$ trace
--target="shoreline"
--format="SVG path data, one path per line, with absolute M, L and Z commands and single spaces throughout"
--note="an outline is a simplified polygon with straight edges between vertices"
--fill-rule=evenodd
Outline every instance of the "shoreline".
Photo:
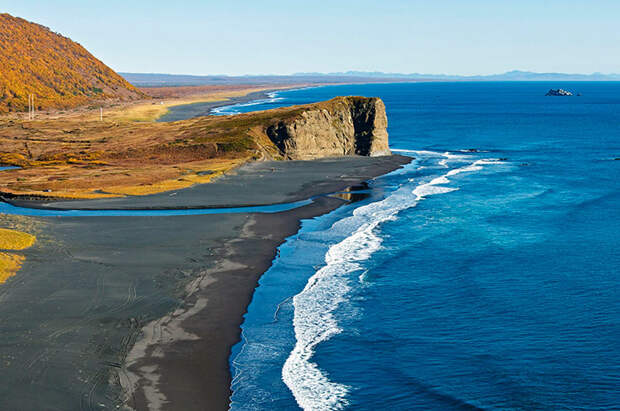
M 183 306 L 162 318 L 151 322 L 142 328 L 142 336 L 128 353 L 121 379 L 127 404 L 135 409 L 227 410 L 230 402 L 232 377 L 229 361 L 233 346 L 241 340 L 241 325 L 261 276 L 270 268 L 277 255 L 277 248 L 300 229 L 301 220 L 314 218 L 331 212 L 348 202 L 332 197 L 319 197 L 314 203 L 295 209 L 273 214 L 250 214 L 240 230 L 240 236 L 225 241 L 214 258 L 214 267 L 204 270 L 199 278 L 189 284 Z M 394 171 L 413 159 L 402 160 L 377 165 L 364 176 L 356 179 L 356 183 L 360 184 Z
M 290 210 L 271 214 L 239 213 L 170 216 L 24 217 L 17 215 L 0 215 L 3 225 L 38 236 L 37 244 L 23 252 L 25 263 L 19 272 L 0 288 L 0 307 L 7 327 L 0 326 L 0 357 L 13 358 L 0 379 L 8 389 L 0 389 L 0 408 L 20 408 L 41 409 L 51 402 L 62 408 L 110 406 L 161 409 L 227 409 L 230 393 L 231 371 L 229 365 L 231 349 L 240 339 L 240 326 L 259 279 L 271 265 L 281 243 L 297 232 L 301 220 L 322 215 L 344 204 L 345 200 L 332 196 L 318 198 L 314 203 Z M 356 157 L 301 161 L 252 163 L 220 181 L 182 190 L 176 196 L 158 195 L 106 201 L 160 202 L 165 204 L 210 203 L 282 202 L 292 198 L 337 192 L 390 172 L 411 161 L 410 157 Z M 14 386 L 7 382 L 22 380 L 30 383 Z M 32 386 L 37 386 L 37 396 L 30 395 Z
M 298 84 L 294 84 L 289 86 L 284 86 L 277 88 L 266 89 L 258 91 L 254 91 L 242 96 L 231 97 L 216 101 L 200 101 L 176 105 L 168 107 L 168 112 L 155 119 L 156 122 L 172 122 L 201 116 L 216 115 L 212 112 L 218 108 L 232 106 L 249 103 L 259 100 L 264 100 L 269 98 L 269 94 L 284 91 L 292 91 L 320 87 L 329 86 L 329 84 L 310 85 Z
M 266 89 L 264 90 L 251 92 L 243 96 L 233 97 L 216 101 L 198 101 L 191 103 L 186 103 L 168 107 L 168 112 L 155 119 L 156 122 L 172 122 L 201 116 L 212 115 L 212 111 L 217 108 L 247 103 L 253 101 L 267 98 L 268 93 L 275 92 L 279 90 L 289 90 L 287 89 Z M 187 114 L 188 111 L 193 114 Z
M 117 120 L 125 120 L 141 122 L 172 122 L 206 115 L 210 114 L 210 107 L 218 107 L 256 100 L 268 93 L 303 86 L 303 84 L 292 84 L 287 86 L 250 85 L 238 89 L 234 88 L 229 90 L 224 89 L 205 93 L 200 93 L 165 97 L 155 95 L 148 100 L 138 101 L 117 109 L 110 110 L 107 117 Z M 189 110 L 190 114 L 175 115 L 175 112 Z M 209 108 L 205 114 L 204 107 Z M 179 110 L 179 106 L 185 108 Z
M 220 254 L 215 258 L 215 267 L 205 270 L 202 276 L 188 285 L 188 296 L 184 300 L 184 307 L 178 309 L 172 314 L 151 322 L 143 328 L 142 338 L 136 342 L 126 358 L 126 366 L 121 382 L 126 395 L 127 405 L 135 409 L 225 410 L 229 407 L 232 377 L 229 361 L 233 346 L 241 340 L 241 324 L 260 278 L 271 266 L 277 255 L 277 248 L 300 229 L 301 221 L 329 213 L 346 202 L 333 198 L 323 198 L 315 203 L 298 209 L 271 215 L 251 215 L 241 229 L 241 235 L 224 243 Z

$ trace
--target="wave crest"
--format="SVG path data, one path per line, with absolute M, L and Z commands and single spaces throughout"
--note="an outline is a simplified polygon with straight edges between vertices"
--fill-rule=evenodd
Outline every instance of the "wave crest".
M 296 338 L 296 343 L 282 369 L 282 379 L 291 391 L 299 406 L 304 410 L 341 409 L 348 405 L 347 398 L 350 387 L 331 381 L 312 359 L 317 345 L 342 332 L 334 313 L 342 302 L 346 302 L 346 296 L 351 289 L 351 273 L 364 273 L 363 261 L 370 259 L 375 252 L 381 248 L 382 238 L 376 233 L 376 229 L 381 223 L 393 219 L 401 211 L 415 206 L 419 201 L 428 196 L 446 193 L 457 190 L 457 188 L 443 186 L 450 183 L 449 177 L 462 173 L 480 170 L 484 164 L 492 164 L 493 160 L 479 160 L 466 166 L 453 169 L 429 182 L 417 185 L 412 191 L 410 185 L 403 186 L 383 200 L 365 205 L 354 210 L 353 215 L 337 222 L 332 226 L 357 227 L 350 235 L 340 242 L 330 247 L 325 256 L 326 265 L 317 271 L 308 281 L 304 289 L 293 298 L 294 312 L 293 324 Z

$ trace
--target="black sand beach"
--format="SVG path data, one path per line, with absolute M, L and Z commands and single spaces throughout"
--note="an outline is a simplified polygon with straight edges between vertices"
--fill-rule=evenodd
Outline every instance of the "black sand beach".
M 311 161 L 269 161 L 248 163 L 209 184 L 196 185 L 185 189 L 151 195 L 101 199 L 68 201 L 10 200 L 13 204 L 22 206 L 61 209 L 95 210 L 168 209 L 184 208 L 189 209 L 252 206 L 294 202 L 327 193 L 336 192 L 382 174 L 410 161 L 410 157 L 393 156 L 371 157 L 355 156 L 319 159 Z
M 341 205 L 343 200 L 331 197 L 318 197 L 312 204 L 289 211 L 273 214 L 244 213 L 189 216 L 40 218 L 1 216 L 5 224 L 37 234 L 37 245 L 24 252 L 26 263 L 13 279 L 0 287 L 0 362 L 0 409 L 100 409 L 126 405 L 135 409 L 218 410 L 227 408 L 230 391 L 229 353 L 231 348 L 239 339 L 239 326 L 260 275 L 267 270 L 276 254 L 276 247 L 298 230 L 300 220 L 323 214 Z M 256 163 L 245 166 L 215 183 L 157 195 L 131 198 L 45 204 L 60 208 L 147 208 L 214 207 L 288 202 L 341 190 L 393 170 L 411 160 L 406 157 L 356 157 L 299 162 Z

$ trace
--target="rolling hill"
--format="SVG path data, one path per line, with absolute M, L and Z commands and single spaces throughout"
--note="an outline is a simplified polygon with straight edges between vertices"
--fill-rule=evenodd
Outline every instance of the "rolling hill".
M 6 14 L 0 14 L 0 112 L 28 111 L 28 95 L 34 93 L 36 109 L 67 108 L 89 103 L 94 100 L 115 98 L 125 100 L 143 97 L 142 93 L 110 68 L 97 59 L 82 46 L 68 38 L 54 32 L 46 27 Z

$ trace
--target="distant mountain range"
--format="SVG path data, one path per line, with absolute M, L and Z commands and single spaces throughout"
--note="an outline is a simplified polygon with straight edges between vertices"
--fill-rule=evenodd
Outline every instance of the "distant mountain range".
M 421 81 L 620 81 L 620 74 L 607 74 L 599 73 L 587 74 L 541 73 L 514 70 L 501 74 L 469 76 L 438 74 L 366 72 L 360 71 L 354 71 L 327 73 L 298 73 L 291 75 L 247 75 L 243 76 L 209 75 L 202 76 L 147 73 L 119 73 L 131 83 L 137 86 L 184 86 L 222 84 L 278 84 L 301 83 L 312 84 L 361 82 L 384 82 L 389 81 L 398 82 Z
M 151 73 L 124 73 L 120 73 L 127 81 L 139 87 L 178 86 L 226 85 L 237 84 L 251 84 L 276 85 L 299 84 L 331 84 L 376 82 L 395 81 L 414 81 L 408 79 L 387 77 L 365 76 L 361 75 L 357 76 L 350 76 L 338 74 L 316 74 L 312 73 L 308 74 L 280 75 L 247 75 L 243 76 L 209 75 L 202 76 L 196 75 L 183 75 Z
M 353 71 L 323 74 L 319 73 L 298 73 L 293 76 L 319 76 L 324 75 L 331 76 L 354 77 L 391 78 L 411 79 L 414 80 L 420 79 L 427 80 L 447 80 L 480 81 L 620 81 L 620 74 L 605 74 L 601 73 L 585 74 L 549 73 L 541 73 L 526 71 L 513 70 L 502 74 L 463 76 L 459 75 L 431 74 L 412 73 L 408 74 L 398 73 L 371 72 Z

